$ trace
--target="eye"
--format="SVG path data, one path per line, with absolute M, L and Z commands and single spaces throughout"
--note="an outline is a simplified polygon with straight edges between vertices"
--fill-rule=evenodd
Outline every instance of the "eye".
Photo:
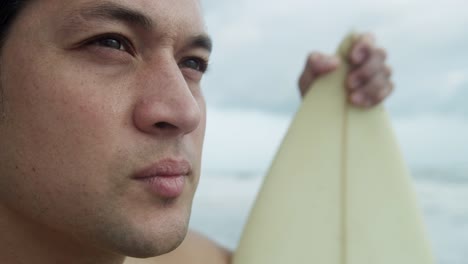
M 95 38 L 90 41 L 89 42 L 90 45 L 94 45 L 100 47 L 118 50 L 127 52 L 131 54 L 133 54 L 133 50 L 132 46 L 128 40 L 124 37 L 119 35 L 102 35 L 104 36 L 99 36 Z
M 110 38 L 107 38 L 103 39 L 96 41 L 96 44 L 100 46 L 117 49 L 121 50 L 125 50 L 125 48 L 124 46 L 119 40 Z
M 182 68 L 187 68 L 192 69 L 198 71 L 202 73 L 206 72 L 208 67 L 208 62 L 204 59 L 195 57 L 191 57 L 183 60 L 179 65 Z

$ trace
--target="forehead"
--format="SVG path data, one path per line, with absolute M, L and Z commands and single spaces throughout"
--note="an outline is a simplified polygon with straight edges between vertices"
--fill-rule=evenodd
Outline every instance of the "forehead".
M 147 23 L 150 22 L 159 30 L 174 31 L 186 30 L 201 31 L 205 31 L 205 26 L 202 14 L 200 0 L 35 0 L 28 7 L 30 14 L 28 16 L 37 17 L 41 20 L 45 17 L 56 25 L 61 24 L 68 23 L 72 24 L 81 21 L 85 21 L 93 15 L 101 15 L 110 9 L 119 10 L 126 10 L 130 12 L 121 12 L 122 15 L 133 13 L 138 15 L 131 17 L 141 21 L 134 21 Z

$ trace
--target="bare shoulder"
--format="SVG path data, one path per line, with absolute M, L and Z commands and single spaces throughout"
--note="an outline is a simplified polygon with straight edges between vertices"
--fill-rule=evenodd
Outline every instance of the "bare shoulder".
M 231 261 L 231 257 L 232 253 L 208 238 L 194 231 L 189 231 L 185 240 L 177 249 L 167 254 L 157 257 L 143 260 L 129 259 L 124 264 L 178 264 L 182 263 L 201 264 L 229 264 Z

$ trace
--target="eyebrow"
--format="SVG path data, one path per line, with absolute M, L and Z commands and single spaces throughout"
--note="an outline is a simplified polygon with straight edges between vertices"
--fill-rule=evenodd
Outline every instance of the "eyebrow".
M 211 53 L 213 48 L 213 42 L 211 38 L 207 35 L 205 34 L 201 34 L 191 38 L 191 39 L 188 46 L 191 48 L 201 48 Z
M 78 25 L 83 23 L 83 19 L 86 21 L 98 19 L 122 22 L 145 29 L 149 31 L 153 29 L 157 25 L 151 18 L 139 11 L 120 4 L 108 1 L 103 1 L 96 4 L 94 3 L 86 6 L 74 11 L 68 16 L 69 18 L 64 28 L 66 31 L 74 28 Z M 213 48 L 213 41 L 207 34 L 203 33 L 189 39 L 187 47 L 192 48 L 201 48 L 211 53 Z
M 151 18 L 136 10 L 131 9 L 128 7 L 112 2 L 101 2 L 99 3 L 86 6 L 78 10 L 78 15 L 86 19 L 96 19 L 111 20 L 122 21 L 128 24 L 141 27 L 147 30 L 153 29 L 155 23 Z

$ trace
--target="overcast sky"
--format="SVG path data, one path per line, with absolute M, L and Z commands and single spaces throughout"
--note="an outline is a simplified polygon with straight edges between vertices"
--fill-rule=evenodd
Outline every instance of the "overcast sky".
M 214 40 L 215 46 L 210 69 L 204 80 L 204 90 L 208 103 L 208 124 L 204 165 L 205 169 L 265 170 L 284 134 L 290 121 L 300 102 L 296 86 L 298 76 L 308 53 L 313 50 L 334 53 L 337 45 L 349 30 L 373 32 L 381 46 L 385 47 L 389 54 L 389 63 L 394 71 L 395 92 L 386 104 L 406 159 L 412 167 L 462 166 L 468 158 L 468 74 L 468 1 L 372 0 L 353 1 L 335 0 L 240 0 L 234 1 L 202 0 L 208 29 Z

